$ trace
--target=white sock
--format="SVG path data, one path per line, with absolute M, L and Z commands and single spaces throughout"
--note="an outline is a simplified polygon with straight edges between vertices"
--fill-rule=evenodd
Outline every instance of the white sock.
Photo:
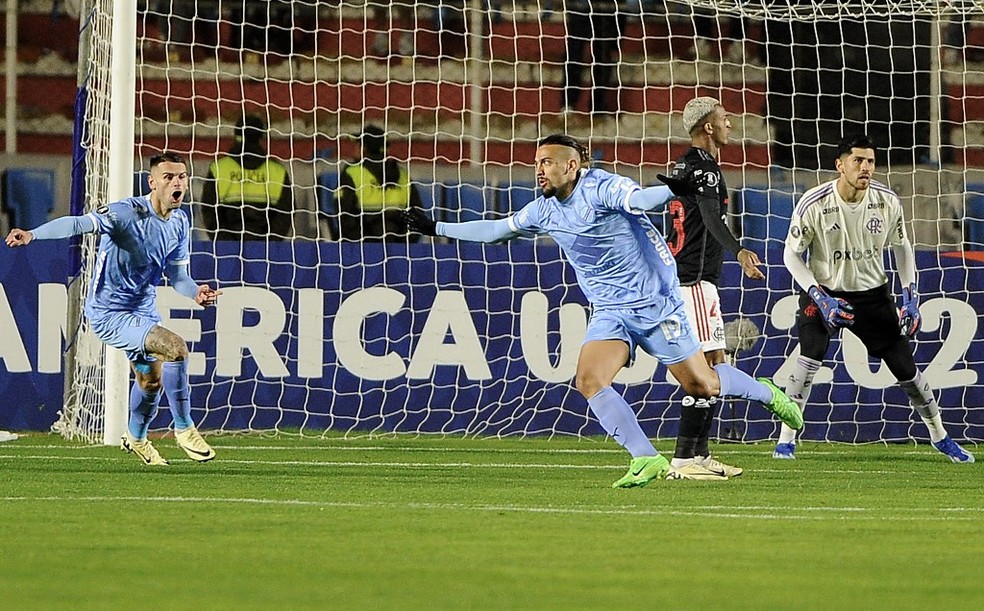
M 928 383 L 924 381 L 921 373 L 917 371 L 916 376 L 910 381 L 900 381 L 900 385 L 908 396 L 910 404 L 926 425 L 932 442 L 939 442 L 947 436 L 947 432 L 942 422 L 939 407 L 933 392 Z
M 806 357 L 798 357 L 792 370 L 786 380 L 785 391 L 790 398 L 799 406 L 801 412 L 805 412 L 805 406 L 812 389 L 812 381 L 823 363 Z M 782 423 L 778 443 L 795 443 L 797 431 Z
M 695 458 L 673 458 L 671 461 L 671 468 L 677 469 L 695 463 Z

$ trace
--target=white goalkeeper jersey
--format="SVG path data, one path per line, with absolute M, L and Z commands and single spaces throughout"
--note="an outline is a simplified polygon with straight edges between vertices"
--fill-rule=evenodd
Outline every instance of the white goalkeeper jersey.
M 832 290 L 853 292 L 871 289 L 884 285 L 888 280 L 885 269 L 884 250 L 891 246 L 902 244 L 907 238 L 900 199 L 897 194 L 884 184 L 872 180 L 860 203 L 850 203 L 843 200 L 836 190 L 836 179 L 809 190 L 802 196 L 794 209 L 785 245 L 799 254 L 808 251 L 807 266 L 820 284 Z

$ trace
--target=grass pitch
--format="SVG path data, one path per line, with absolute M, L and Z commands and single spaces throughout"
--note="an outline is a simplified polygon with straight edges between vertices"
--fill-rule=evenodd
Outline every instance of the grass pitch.
M 512 440 L 399 437 L 315 440 L 291 438 L 211 437 L 219 458 L 207 464 L 191 463 L 169 438 L 154 442 L 173 465 L 151 469 L 115 448 L 78 446 L 47 434 L 0 444 L 0 581 L 4 608 L 273 609 L 838 609 L 984 609 L 984 518 L 982 465 L 952 465 L 928 446 L 800 444 L 795 462 L 771 459 L 772 445 L 720 445 L 711 448 L 721 460 L 746 467 L 746 474 L 727 482 L 654 482 L 644 489 L 614 490 L 609 487 L 627 468 L 628 456 L 610 440 Z M 671 452 L 672 441 L 657 446 Z

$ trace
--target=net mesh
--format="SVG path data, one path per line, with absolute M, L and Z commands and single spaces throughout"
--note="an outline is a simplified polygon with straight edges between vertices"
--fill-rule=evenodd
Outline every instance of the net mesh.
M 973 284 L 984 239 L 984 148 L 981 59 L 974 47 L 984 16 L 978 2 L 659 3 L 633 2 L 198 2 L 148 1 L 138 20 L 135 156 L 143 161 L 162 148 L 182 152 L 191 162 L 195 237 L 191 276 L 224 288 L 219 308 L 200 312 L 165 287 L 160 292 L 165 324 L 191 342 L 194 415 L 204 429 L 322 433 L 398 431 L 500 435 L 601 433 L 582 399 L 570 386 L 588 310 L 571 273 L 548 238 L 485 246 L 391 236 L 379 244 L 344 235 L 346 225 L 367 232 L 367 221 L 340 208 L 336 198 L 347 167 L 360 159 L 363 131 L 376 125 L 429 215 L 448 222 L 503 217 L 535 198 L 531 161 L 538 138 L 563 131 L 584 141 L 597 164 L 649 184 L 689 147 L 679 113 L 694 95 L 717 96 L 731 113 L 734 133 L 720 160 L 732 192 L 730 223 L 767 264 L 766 284 L 742 283 L 735 263 L 727 262 L 722 292 L 727 320 L 742 314 L 762 329 L 765 338 L 737 356 L 738 367 L 758 375 L 782 375 L 794 355 L 792 282 L 782 264 L 781 247 L 795 197 L 832 175 L 832 146 L 844 132 L 864 129 L 882 145 L 881 177 L 902 195 L 919 264 L 925 326 L 916 344 L 917 359 L 936 388 L 954 438 L 984 438 L 975 374 L 984 359 Z M 808 437 L 843 441 L 922 439 L 904 395 L 850 337 L 834 346 L 807 409 Z M 212 161 L 236 147 L 236 125 L 249 115 L 262 120 L 261 146 L 289 174 L 290 212 L 287 230 L 253 230 L 238 219 L 237 237 L 216 241 L 202 197 Z M 109 2 L 95 1 L 82 29 L 89 81 L 87 203 L 101 200 L 108 103 Z M 618 379 L 652 436 L 674 436 L 680 395 L 653 360 L 644 355 Z M 72 398 L 59 425 L 68 434 L 98 428 L 100 368 L 76 355 Z M 737 402 L 722 407 L 721 437 L 759 439 L 773 435 L 775 424 L 763 410 Z M 273 200 L 245 206 L 269 219 Z

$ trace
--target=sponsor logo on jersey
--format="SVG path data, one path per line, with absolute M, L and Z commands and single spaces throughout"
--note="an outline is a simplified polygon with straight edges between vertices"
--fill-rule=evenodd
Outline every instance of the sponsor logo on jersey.
M 842 261 L 852 261 L 869 260 L 874 258 L 880 252 L 875 249 L 853 249 L 851 250 L 835 250 L 833 254 L 833 258 L 835 262 Z
M 825 215 L 834 213 L 838 212 L 839 208 L 836 206 L 832 207 L 822 209 L 822 214 Z
M 832 226 L 827 229 L 827 233 L 830 233 L 836 231 L 840 231 L 841 229 L 840 224 L 835 222 Z
M 881 234 L 884 228 L 883 227 L 884 223 L 882 219 L 875 217 L 868 219 L 866 224 L 866 228 L 870 233 L 875 234 Z
M 867 205 L 867 209 L 883 209 L 885 206 L 884 202 L 880 201 L 875 201 L 877 202 L 872 202 Z

